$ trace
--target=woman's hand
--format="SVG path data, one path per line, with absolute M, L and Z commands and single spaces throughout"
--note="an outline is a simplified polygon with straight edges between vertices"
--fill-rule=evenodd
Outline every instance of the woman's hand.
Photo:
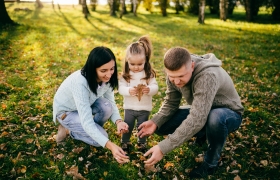
M 105 146 L 107 148 L 111 150 L 113 156 L 116 160 L 118 163 L 123 164 L 129 162 L 129 157 L 125 155 L 125 152 L 118 146 L 110 141 L 108 141 Z
M 116 122 L 117 128 L 117 132 L 120 133 L 125 133 L 129 132 L 129 128 L 128 130 L 129 126 L 128 127 L 127 123 L 125 123 L 125 122 L 121 120 L 117 120 Z

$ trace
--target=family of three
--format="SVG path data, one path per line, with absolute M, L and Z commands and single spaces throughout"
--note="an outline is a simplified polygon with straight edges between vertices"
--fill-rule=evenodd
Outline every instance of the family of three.
M 196 143 L 201 144 L 207 141 L 208 147 L 202 164 L 190 172 L 190 178 L 201 178 L 213 174 L 217 167 L 220 156 L 228 134 L 239 128 L 242 118 L 243 107 L 233 82 L 229 75 L 221 66 L 221 61 L 212 53 L 200 56 L 191 54 L 184 47 L 175 47 L 168 50 L 164 56 L 164 68 L 166 75 L 166 84 L 167 88 L 164 100 L 158 112 L 148 121 L 152 107 L 152 96 L 156 94 L 158 90 L 155 72 L 151 66 L 150 61 L 152 50 L 151 40 L 146 36 L 142 36 L 138 41 L 132 43 L 127 47 L 122 76 L 118 78 L 116 59 L 113 52 L 108 47 L 96 47 L 91 51 L 85 64 L 81 69 L 73 73 L 65 79 L 56 92 L 53 103 L 53 120 L 59 123 L 56 141 L 61 142 L 69 135 L 74 139 L 80 140 L 90 145 L 98 147 L 100 146 L 108 148 L 118 163 L 124 163 L 128 161 L 131 144 L 130 139 L 135 123 L 138 130 L 138 137 L 137 148 L 150 158 L 144 162 L 148 165 L 153 165 L 157 163 L 168 153 L 193 137 L 196 137 Z M 117 127 L 117 131 L 122 134 L 121 147 L 109 140 L 108 135 L 102 126 L 109 118 Z M 147 151 L 146 138 L 154 133 L 161 135 L 167 135 L 165 139 Z M 121 117 L 114 98 L 114 91 L 117 87 L 124 100 L 124 121 Z M 191 108 L 180 108 L 181 99 L 186 99 Z

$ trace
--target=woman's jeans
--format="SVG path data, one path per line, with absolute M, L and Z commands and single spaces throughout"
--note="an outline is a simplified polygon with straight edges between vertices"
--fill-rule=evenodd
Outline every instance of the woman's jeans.
M 125 109 L 124 116 L 125 114 L 124 122 L 126 122 L 128 124 L 129 128 L 129 132 L 122 135 L 122 141 L 123 143 L 127 143 L 130 142 L 130 138 L 135 125 L 135 121 L 137 120 L 136 128 L 138 129 L 138 128 L 141 124 L 149 119 L 150 111 L 141 110 L 139 111 L 127 109 Z M 140 138 L 139 136 L 138 138 L 138 143 L 146 143 L 146 137 Z
M 204 161 L 211 167 L 217 166 L 221 153 L 223 147 L 225 143 L 227 137 L 229 133 L 233 132 L 238 129 L 241 123 L 242 119 L 240 114 L 227 108 L 216 108 L 211 110 L 208 116 L 205 126 L 194 136 L 199 138 L 204 136 L 206 134 L 207 139 L 208 143 L 208 148 L 206 154 L 205 152 Z M 176 129 L 186 118 L 189 114 L 190 109 L 178 109 L 178 110 L 173 117 L 159 128 L 156 132 L 157 134 L 162 135 L 172 134 Z
M 64 113 L 60 115 L 57 116 L 59 123 L 70 131 L 70 135 L 73 139 L 80 140 L 90 145 L 98 147 L 101 146 L 85 132 L 81 124 L 80 118 L 77 111 L 72 111 L 70 112 L 66 112 L 66 117 L 62 121 L 61 117 L 62 117 Z M 99 98 L 92 104 L 91 109 L 92 107 L 93 121 L 97 124 L 95 124 L 100 132 L 107 137 L 108 137 L 108 133 L 104 130 L 103 126 L 107 120 L 111 117 L 112 113 L 112 106 L 110 102 L 105 98 L 100 97 L 102 98 Z

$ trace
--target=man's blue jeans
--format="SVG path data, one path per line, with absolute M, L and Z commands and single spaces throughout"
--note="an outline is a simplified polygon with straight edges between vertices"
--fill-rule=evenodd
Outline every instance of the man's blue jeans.
M 229 133 L 233 132 L 238 129 L 241 123 L 242 119 L 240 114 L 227 108 L 215 108 L 210 111 L 205 125 L 194 137 L 202 137 L 206 134 L 207 139 L 208 143 L 208 149 L 205 154 L 204 161 L 211 167 L 217 166 L 221 153 L 223 147 L 225 143 L 227 137 Z M 172 118 L 160 127 L 156 132 L 157 134 L 162 135 L 172 134 L 180 124 L 184 121 L 189 114 L 190 109 L 179 109 Z
M 61 118 L 62 114 L 57 116 L 57 118 L 61 125 L 68 129 L 70 131 L 70 135 L 73 139 L 80 140 L 90 145 L 97 147 L 101 146 L 85 132 L 81 124 L 81 121 L 79 115 L 77 111 L 72 111 L 70 112 L 66 112 L 66 117 L 63 121 Z M 108 133 L 104 130 L 103 126 L 108 119 L 109 119 L 112 114 L 112 106 L 109 100 L 105 99 L 107 98 L 100 97 L 92 104 L 91 109 L 92 107 L 93 121 L 97 124 L 95 124 L 100 132 L 107 137 L 108 137 Z

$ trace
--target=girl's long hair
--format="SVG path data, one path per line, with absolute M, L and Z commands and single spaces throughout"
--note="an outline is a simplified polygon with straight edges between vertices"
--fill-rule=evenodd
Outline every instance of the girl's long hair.
M 118 81 L 117 72 L 118 74 L 116 60 L 115 56 L 112 51 L 108 48 L 107 47 L 99 46 L 100 47 L 96 47 L 91 51 L 85 64 L 81 70 L 81 74 L 85 77 L 92 92 L 97 95 L 98 82 L 97 81 L 97 74 L 96 69 L 109 62 L 112 60 L 116 61 L 115 62 L 114 72 L 110 79 L 108 83 L 110 83 L 110 87 L 112 87 L 112 89 L 118 88 Z
M 130 72 L 128 62 L 128 58 L 134 55 L 142 54 L 145 55 L 146 60 L 145 62 L 144 69 L 146 77 L 143 78 L 147 83 L 148 84 L 150 78 L 156 77 L 156 73 L 152 67 L 150 63 L 150 59 L 152 54 L 152 44 L 148 36 L 141 36 L 138 41 L 134 42 L 127 47 L 126 51 L 125 62 L 122 77 L 128 82 L 130 82 L 131 77 L 129 73 Z

